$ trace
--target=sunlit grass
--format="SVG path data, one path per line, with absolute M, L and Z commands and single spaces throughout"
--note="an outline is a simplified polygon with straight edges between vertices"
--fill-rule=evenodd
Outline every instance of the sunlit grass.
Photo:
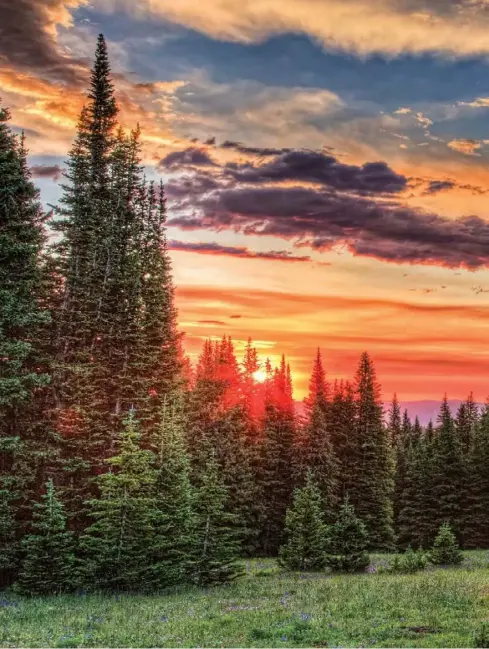
M 489 552 L 469 552 L 462 568 L 433 570 L 411 575 L 366 574 L 349 576 L 334 576 L 318 573 L 305 575 L 281 573 L 273 560 L 247 561 L 245 576 L 231 585 L 207 589 L 189 589 L 167 595 L 149 596 L 112 594 L 103 596 L 82 594 L 62 597 L 26 599 L 0 593 L 0 647 L 98 647 L 102 646 L 123 647 L 354 647 L 366 646 L 390 647 L 473 647 L 473 634 L 489 616 Z M 386 556 L 375 555 L 373 565 L 384 563 Z

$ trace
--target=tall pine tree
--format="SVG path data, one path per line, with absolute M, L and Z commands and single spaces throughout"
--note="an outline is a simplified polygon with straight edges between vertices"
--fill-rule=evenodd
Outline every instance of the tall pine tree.
M 466 475 L 467 467 L 463 453 L 461 440 L 457 433 L 447 400 L 446 395 L 441 406 L 436 434 L 433 445 L 434 477 L 433 495 L 438 504 L 432 530 L 433 537 L 441 524 L 448 521 L 459 540 L 463 544 L 463 538 L 467 480 Z
M 354 436 L 359 458 L 358 472 L 350 494 L 351 501 L 359 518 L 366 524 L 371 548 L 391 550 L 394 541 L 392 504 L 394 469 L 387 431 L 384 425 L 380 391 L 372 361 L 367 353 L 363 353 L 356 376 L 355 388 L 356 400 L 356 416 Z
M 262 551 L 268 555 L 276 555 L 283 540 L 286 512 L 292 500 L 295 478 L 295 454 L 296 430 L 293 402 L 289 384 L 285 359 L 282 358 L 281 366 L 267 382 L 267 391 L 265 405 L 264 430 L 264 440 L 262 448 L 262 462 L 259 480 L 263 498 L 262 525 L 260 543 Z
M 185 442 L 184 427 L 185 423 L 182 400 L 175 398 L 164 404 L 160 425 L 153 438 L 156 461 L 156 472 L 154 486 L 155 507 L 154 534 L 151 551 L 151 560 L 150 579 L 153 589 L 164 588 L 187 582 L 191 579 L 196 541 L 197 522 L 196 517 L 196 492 L 190 481 L 190 462 Z
M 238 561 L 240 553 L 240 544 L 236 533 L 234 516 L 228 512 L 227 503 L 229 496 L 228 491 L 222 482 L 217 461 L 211 452 L 207 460 L 198 492 L 196 512 L 197 519 L 193 580 L 200 585 L 223 583 L 230 581 L 242 573 Z
M 154 453 L 141 449 L 141 437 L 134 411 L 130 411 L 118 442 L 117 454 L 108 460 L 109 472 L 102 474 L 97 480 L 100 491 L 99 498 L 91 500 L 89 504 L 92 523 L 80 540 L 83 562 L 81 573 L 82 580 L 88 588 L 115 589 L 127 591 L 144 590 L 150 586 L 150 575 L 151 557 L 154 540 L 155 520 L 157 516 L 154 493 L 155 478 Z
M 489 509 L 489 404 L 486 403 L 473 435 L 472 447 L 468 461 L 470 484 L 467 493 L 467 510 L 469 515 L 465 527 L 465 546 L 469 548 L 489 548 L 489 520 L 487 516 Z
M 42 456 L 47 452 L 48 441 L 39 408 L 38 394 L 50 381 L 41 349 L 41 332 L 49 318 L 43 302 L 45 282 L 42 261 L 42 250 L 45 239 L 42 210 L 38 201 L 38 192 L 31 181 L 26 162 L 26 153 L 23 143 L 9 128 L 9 111 L 0 108 L 0 575 L 0 585 L 8 583 L 15 575 L 18 564 L 19 535 L 25 530 L 29 518 L 24 508 L 40 486 L 36 480 Z
M 54 225 L 63 236 L 55 248 L 63 293 L 58 312 L 55 394 L 57 429 L 63 440 L 65 490 L 72 526 L 82 530 L 87 521 L 84 502 L 95 494 L 91 478 L 103 472 L 105 459 L 113 454 L 124 414 L 133 404 L 137 410 L 146 443 L 155 429 L 164 399 L 177 386 L 181 364 L 180 341 L 177 333 L 171 267 L 166 247 L 164 190 L 146 182 L 142 175 L 139 148 L 139 128 L 128 137 L 116 125 L 117 110 L 105 41 L 100 35 L 87 103 L 82 112 L 77 137 L 70 156 L 61 207 Z
M 45 492 L 40 503 L 35 504 L 31 533 L 25 536 L 22 543 L 23 554 L 24 558 L 19 578 L 18 587 L 21 592 L 31 595 L 48 595 L 59 594 L 74 587 L 74 568 L 75 562 L 73 533 L 66 530 L 66 519 L 63 507 L 57 496 L 52 480 L 47 483 Z
M 325 566 L 326 558 L 327 528 L 324 521 L 322 497 L 312 474 L 308 471 L 304 487 L 295 490 L 292 506 L 287 510 L 285 528 L 287 542 L 280 548 L 279 557 L 279 563 L 290 570 L 318 570 Z

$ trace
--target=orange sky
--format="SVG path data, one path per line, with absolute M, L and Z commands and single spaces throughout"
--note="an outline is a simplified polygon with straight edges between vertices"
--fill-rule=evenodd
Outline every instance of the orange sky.
M 469 270 L 464 265 L 465 253 L 472 254 L 481 223 L 488 222 L 489 150 L 489 1 L 431 2 L 427 0 L 209 0 L 205 8 L 192 0 L 29 0 L 17 4 L 0 0 L 1 17 L 20 30 L 15 38 L 0 44 L 0 86 L 3 103 L 11 108 L 14 128 L 25 129 L 31 162 L 45 202 L 57 201 L 59 176 L 73 138 L 97 33 L 102 30 L 107 36 L 123 125 L 133 127 L 140 121 L 143 131 L 144 161 L 149 178 L 181 183 L 183 176 L 217 178 L 221 195 L 244 187 L 228 180 L 229 165 L 261 172 L 270 160 L 282 164 L 280 156 L 262 152 L 267 148 L 319 151 L 360 172 L 366 163 L 384 162 L 388 172 L 407 181 L 400 189 L 370 193 L 318 184 L 317 178 L 287 178 L 277 184 L 268 178 L 252 187 L 322 191 L 324 196 L 373 200 L 381 209 L 404 208 L 429 223 L 432 214 L 458 229 L 462 217 L 475 216 L 481 221 L 467 226 L 468 242 L 452 255 L 449 238 L 429 263 L 392 263 L 388 254 L 400 241 L 378 238 L 375 230 L 366 229 L 360 246 L 339 215 L 332 231 L 324 215 L 328 235 L 335 234 L 333 245 L 310 247 L 321 238 L 310 231 L 264 235 L 253 218 L 234 207 L 226 214 L 213 214 L 193 228 L 171 225 L 168 234 L 177 249 L 172 249 L 180 321 L 190 356 L 195 358 L 205 337 L 232 336 L 239 352 L 251 335 L 263 359 L 268 355 L 275 363 L 284 352 L 293 369 L 296 399 L 304 396 L 315 348 L 321 347 L 329 377 L 350 377 L 363 350 L 371 352 L 387 399 L 396 391 L 401 399 L 462 398 L 472 389 L 480 401 L 489 393 L 489 254 Z M 196 150 L 213 161 L 175 166 L 162 164 L 170 154 Z M 183 206 L 169 202 L 169 218 L 201 218 L 202 205 L 187 200 Z M 251 150 L 220 146 L 227 140 L 256 148 Z M 310 207 L 305 219 L 318 217 Z
M 187 348 L 195 358 L 204 339 L 209 336 L 232 335 L 240 352 L 250 334 L 263 359 L 268 356 L 276 363 L 283 352 L 287 355 L 293 371 L 296 399 L 305 395 L 315 347 L 320 346 L 330 378 L 346 378 L 353 375 L 361 351 L 367 350 L 372 354 L 387 400 L 395 390 L 404 399 L 439 398 L 445 390 L 455 398 L 473 390 L 479 399 L 485 399 L 489 372 L 489 351 L 485 350 L 488 330 L 489 306 L 486 294 L 471 290 L 478 284 L 489 285 L 489 277 L 468 272 L 418 267 L 390 266 L 378 261 L 355 258 L 346 253 L 327 266 L 258 260 L 225 259 L 218 256 L 173 252 L 181 327 L 186 332 Z

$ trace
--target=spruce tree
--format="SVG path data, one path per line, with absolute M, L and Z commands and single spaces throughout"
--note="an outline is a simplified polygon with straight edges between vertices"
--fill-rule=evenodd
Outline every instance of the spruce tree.
M 408 468 L 407 467 L 410 445 L 409 440 L 405 440 L 400 438 L 393 450 L 395 454 L 395 469 L 394 484 L 395 482 L 393 501 L 393 514 L 395 534 L 399 536 L 400 520 L 400 516 L 406 496 L 406 492 L 408 488 L 409 479 L 407 475 Z
M 165 232 L 166 213 L 164 191 L 143 179 L 140 156 L 139 129 L 127 136 L 116 125 L 117 110 L 105 41 L 100 35 L 93 69 L 87 106 L 82 111 L 76 140 L 71 152 L 61 206 L 53 225 L 63 236 L 55 248 L 63 293 L 57 315 L 55 392 L 57 429 L 63 440 L 65 490 L 72 527 L 82 530 L 88 521 L 84 503 L 94 495 L 92 478 L 104 471 L 104 460 L 113 455 L 124 414 L 133 404 L 137 411 L 145 444 L 156 427 L 164 398 L 177 387 L 181 365 L 180 340 L 176 330 L 173 286 Z
M 193 557 L 193 580 L 196 584 L 201 585 L 224 583 L 232 580 L 241 574 L 241 569 L 238 562 L 240 551 L 240 544 L 237 537 L 235 527 L 235 516 L 227 512 L 228 491 L 223 484 L 219 474 L 219 467 L 215 457 L 211 454 L 207 460 L 198 492 L 196 510 L 196 540 L 195 553 Z
M 146 425 L 150 428 L 158 425 L 162 405 L 167 397 L 171 397 L 183 387 L 182 369 L 183 365 L 180 349 L 181 337 L 177 330 L 172 266 L 167 247 L 166 230 L 166 201 L 163 183 L 156 187 L 149 184 L 148 193 L 147 208 L 142 216 L 142 232 L 140 269 L 141 299 L 141 307 L 142 315 L 139 332 L 139 355 L 140 371 L 143 382 L 141 396 L 148 399 L 145 415 Z
M 336 381 L 334 385 L 333 396 L 327 411 L 327 425 L 330 433 L 334 453 L 337 459 L 339 467 L 338 482 L 339 496 L 341 500 L 354 489 L 360 468 L 360 449 L 355 437 L 355 423 L 356 409 L 354 389 L 350 382 Z
M 227 511 L 234 516 L 236 532 L 246 553 L 251 554 L 256 550 L 258 539 L 261 507 L 259 486 L 256 482 L 253 464 L 255 450 L 247 436 L 247 424 L 244 412 L 241 407 L 233 407 L 221 415 L 214 423 L 210 431 L 209 437 L 203 442 L 201 453 L 214 453 L 219 466 L 221 479 L 228 492 Z
M 430 460 L 431 449 L 426 440 L 421 437 L 401 445 L 398 457 L 398 469 L 396 479 L 396 529 L 399 547 L 405 549 L 409 547 L 427 547 L 430 541 L 431 529 L 431 509 L 432 495 L 431 482 L 432 474 L 427 470 Z
M 15 518 L 16 511 L 14 498 L 10 490 L 10 486 L 13 482 L 14 478 L 8 479 L 5 474 L 2 477 L 2 485 L 0 491 L 0 588 L 5 588 L 13 582 L 17 574 L 20 557 L 20 546 L 17 531 L 17 522 Z M 2 445 L 2 454 L 5 453 L 6 446 Z
M 436 433 L 433 444 L 433 475 L 434 479 L 433 494 L 437 504 L 436 515 L 433 521 L 432 533 L 433 538 L 440 524 L 447 522 L 452 526 L 459 539 L 463 542 L 464 520 L 464 510 L 466 497 L 467 473 L 467 465 L 463 453 L 461 441 L 457 433 L 447 400 L 446 395 L 441 406 Z
M 317 404 L 323 411 L 326 414 L 329 398 L 329 386 L 326 380 L 326 374 L 323 365 L 320 349 L 318 348 L 314 362 L 311 376 L 309 384 L 309 394 L 305 402 L 310 411 Z
M 40 410 L 44 388 L 49 382 L 49 370 L 41 349 L 42 332 L 49 319 L 46 309 L 45 276 L 42 260 L 42 251 L 45 240 L 44 219 L 38 199 L 38 192 L 31 181 L 26 161 L 24 142 L 11 132 L 8 124 L 10 117 L 9 111 L 0 107 L 0 558 L 0 587 L 9 583 L 15 576 L 18 565 L 20 535 L 25 531 L 29 516 L 29 502 L 43 483 L 37 479 L 42 472 L 41 456 L 48 456 L 48 436 L 44 434 L 46 421 Z
M 326 547 L 327 528 L 324 522 L 322 496 L 312 474 L 309 470 L 306 477 L 306 481 L 304 486 L 295 490 L 292 507 L 287 510 L 285 526 L 286 542 L 280 549 L 279 556 L 279 564 L 289 569 L 304 571 L 321 569 L 325 564 L 326 557 L 325 553 Z
M 404 548 L 411 544 L 410 535 L 420 530 L 421 526 L 412 527 L 412 523 L 406 526 L 409 515 L 414 514 L 416 510 L 411 500 L 418 498 L 419 480 L 413 476 L 414 465 L 420 464 L 418 454 L 422 453 L 419 444 L 421 437 L 421 429 L 417 417 L 415 427 L 411 423 L 407 410 L 405 410 L 400 427 L 399 435 L 393 450 L 395 457 L 395 485 L 393 502 L 394 526 L 399 546 Z M 401 514 L 404 519 L 401 524 Z M 422 515 L 418 511 L 417 516 Z
M 467 492 L 467 506 L 468 516 L 465 527 L 465 548 L 489 548 L 489 521 L 487 514 L 489 507 L 489 404 L 486 403 L 473 435 L 472 447 L 468 459 L 470 486 Z
M 260 540 L 261 550 L 267 555 L 276 555 L 283 540 L 286 512 L 292 500 L 295 474 L 295 448 L 296 428 L 293 403 L 287 378 L 285 359 L 283 358 L 279 369 L 267 383 L 267 392 L 265 404 L 264 431 L 264 442 L 262 448 L 262 462 L 259 480 L 263 500 L 262 521 Z
M 455 535 L 451 529 L 449 524 L 445 521 L 440 527 L 430 552 L 430 561 L 436 565 L 457 565 L 463 561 L 463 555 L 459 546 Z
M 368 534 L 367 529 L 363 522 L 356 516 L 354 508 L 346 497 L 341 506 L 336 522 L 329 528 L 328 543 L 327 565 L 334 571 L 349 572 L 356 572 L 364 570 L 369 564 L 370 560 L 367 552 L 368 542 Z
M 296 481 L 297 484 L 304 484 L 307 473 L 311 471 L 321 492 L 326 520 L 332 520 L 338 503 L 339 479 L 339 462 L 334 452 L 329 425 L 329 389 L 327 385 L 319 348 L 314 362 L 309 385 L 309 396 L 305 399 L 306 413 L 302 426 L 299 428 L 300 434 L 296 436 L 296 461 L 298 465 Z
M 203 470 L 207 457 L 207 446 L 212 445 L 212 430 L 217 419 L 225 412 L 224 401 L 225 383 L 219 379 L 218 368 L 218 357 L 219 351 L 210 340 L 206 340 L 197 363 L 195 383 L 188 399 L 188 414 L 187 441 L 191 454 L 194 481 L 198 482 L 199 476 Z
M 82 110 L 76 139 L 70 154 L 61 203 L 52 227 L 63 235 L 55 247 L 63 280 L 63 298 L 56 316 L 57 328 L 55 334 L 57 343 L 56 370 L 54 380 L 57 428 L 65 443 L 63 449 L 66 498 L 69 516 L 75 529 L 83 528 L 86 522 L 85 501 L 94 493 L 90 488 L 90 478 L 103 471 L 104 461 L 113 449 L 114 436 L 107 428 L 108 423 L 105 409 L 107 372 L 104 366 L 101 349 L 106 343 L 108 309 L 106 301 L 109 296 L 113 231 L 113 195 L 111 191 L 111 167 L 113 151 L 117 141 L 115 132 L 117 111 L 105 40 L 100 35 L 90 82 L 87 106 Z
M 250 337 L 247 343 L 242 364 L 242 371 L 241 388 L 242 396 L 241 403 L 245 416 L 247 424 L 247 436 L 251 444 L 256 445 L 261 441 L 260 437 L 261 429 L 261 419 L 263 415 L 262 390 L 262 386 L 255 379 L 255 374 L 260 368 L 260 364 L 256 348 L 254 348 Z
M 354 435 L 359 462 L 356 478 L 349 494 L 357 514 L 366 524 L 371 548 L 392 550 L 394 540 L 392 498 L 393 492 L 394 466 L 387 431 L 382 422 L 382 407 L 380 397 L 380 388 L 377 382 L 373 364 L 368 354 L 364 353 L 361 358 L 356 377 L 355 389 L 356 395 L 356 417 Z
M 475 540 L 472 534 L 473 525 L 471 521 L 472 514 L 471 507 L 476 479 L 472 472 L 473 447 L 476 441 L 479 419 L 479 410 L 474 400 L 472 392 L 470 393 L 466 401 L 461 404 L 458 410 L 455 420 L 455 431 L 461 447 L 461 461 L 463 465 L 463 474 L 461 478 L 461 490 L 463 498 L 461 504 L 462 510 L 459 518 L 460 534 L 460 538 L 463 542 L 465 548 L 472 547 Z
M 73 534 L 66 530 L 66 519 L 63 507 L 57 496 L 52 480 L 46 484 L 46 493 L 42 496 L 42 501 L 34 506 L 33 514 L 32 531 L 22 540 L 22 553 L 24 557 L 18 583 L 18 589 L 23 593 L 31 595 L 46 595 L 59 594 L 73 587 L 74 549 Z
M 466 401 L 461 404 L 458 410 L 455 420 L 455 427 L 462 446 L 462 451 L 466 457 L 470 453 L 475 433 L 479 418 L 479 413 L 477 405 L 474 400 L 473 393 L 470 393 Z
M 190 463 L 185 443 L 184 430 L 185 423 L 181 399 L 174 398 L 165 403 L 159 428 L 153 437 L 153 441 L 156 457 L 156 473 L 154 485 L 155 505 L 154 536 L 151 551 L 151 560 L 150 581 L 153 589 L 164 588 L 184 583 L 191 579 L 193 564 L 192 559 L 196 544 L 196 493 L 190 481 Z
M 188 441 L 192 462 L 192 476 L 194 484 L 201 485 L 209 455 L 213 455 L 218 463 L 223 484 L 228 490 L 227 512 L 234 515 L 236 530 L 243 542 L 247 552 L 253 552 L 256 546 L 260 500 L 256 481 L 257 459 L 259 447 L 257 438 L 250 430 L 249 411 L 241 393 L 241 376 L 231 340 L 225 337 L 215 346 L 211 341 L 206 341 L 196 369 L 196 383 L 189 400 L 188 413 Z
M 401 412 L 399 402 L 396 394 L 394 394 L 390 411 L 389 412 L 389 419 L 388 428 L 390 440 L 393 448 L 396 448 L 398 444 L 401 439 L 402 433 L 402 427 Z
M 93 589 L 116 589 L 126 591 L 144 590 L 149 587 L 151 556 L 154 540 L 155 520 L 157 516 L 154 493 L 155 478 L 154 455 L 152 451 L 142 449 L 136 414 L 131 410 L 125 421 L 123 430 L 118 441 L 117 455 L 107 460 L 109 471 L 99 476 L 97 481 L 101 496 L 88 502 L 90 517 L 94 521 L 80 539 L 83 561 L 80 574 L 86 586 Z
M 312 474 L 316 482 L 321 495 L 323 511 L 328 523 L 333 520 L 338 504 L 338 490 L 339 468 L 338 461 L 334 452 L 327 424 L 327 418 L 319 402 L 315 402 L 305 434 L 303 457 L 305 471 Z
M 417 441 L 421 439 L 423 433 L 421 425 L 418 416 L 416 416 L 412 431 L 412 440 Z

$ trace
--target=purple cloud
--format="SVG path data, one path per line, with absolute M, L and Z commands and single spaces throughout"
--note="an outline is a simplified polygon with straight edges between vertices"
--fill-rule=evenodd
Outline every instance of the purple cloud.
M 50 178 L 56 181 L 60 179 L 63 173 L 62 168 L 58 165 L 34 165 L 30 168 L 33 178 Z
M 202 149 L 195 147 L 190 147 L 181 151 L 175 151 L 170 153 L 158 163 L 158 169 L 163 170 L 173 170 L 186 167 L 216 167 L 218 166 L 204 149 Z
M 282 250 L 262 252 L 251 251 L 247 247 L 229 246 L 225 246 L 214 242 L 210 243 L 199 242 L 198 243 L 170 240 L 167 247 L 171 250 L 193 252 L 201 254 L 211 254 L 253 259 L 262 259 L 291 262 L 307 262 L 311 261 L 311 256 L 298 256 L 286 250 Z

